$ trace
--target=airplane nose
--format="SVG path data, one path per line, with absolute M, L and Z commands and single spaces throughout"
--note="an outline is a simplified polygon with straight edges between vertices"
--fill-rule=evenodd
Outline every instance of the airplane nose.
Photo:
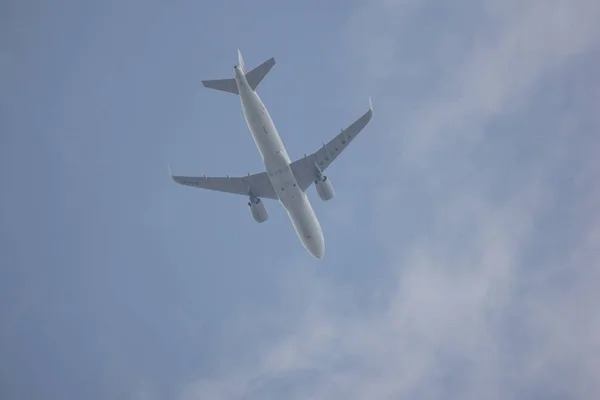
M 324 241 L 322 237 L 318 237 L 320 238 L 315 238 L 309 239 L 308 248 L 309 251 L 315 258 L 319 259 L 323 259 L 325 251 Z

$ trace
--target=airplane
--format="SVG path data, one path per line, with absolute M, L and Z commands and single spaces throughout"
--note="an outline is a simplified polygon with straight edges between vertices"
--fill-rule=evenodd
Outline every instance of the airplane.
M 235 194 L 248 196 L 251 214 L 256 222 L 263 223 L 269 218 L 262 199 L 271 199 L 278 200 L 286 210 L 293 226 L 303 246 L 314 257 L 321 260 L 324 256 L 325 248 L 324 237 L 320 223 L 305 192 L 314 183 L 321 201 L 331 200 L 334 196 L 334 190 L 330 180 L 323 174 L 326 169 L 357 136 L 372 118 L 373 110 L 370 97 L 368 111 L 318 150 L 295 161 L 291 161 L 270 115 L 256 90 L 263 79 L 275 64 L 273 57 L 246 73 L 242 54 L 238 48 L 238 65 L 234 65 L 234 78 L 207 80 L 201 81 L 204 87 L 239 95 L 245 120 L 263 160 L 265 171 L 251 175 L 236 177 L 208 177 L 176 176 L 169 172 L 173 180 L 182 185 Z

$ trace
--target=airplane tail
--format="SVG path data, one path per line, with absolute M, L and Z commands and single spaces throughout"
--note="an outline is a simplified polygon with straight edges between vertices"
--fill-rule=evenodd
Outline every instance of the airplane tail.
M 275 59 L 272 57 L 247 73 L 245 71 L 244 60 L 238 48 L 238 66 L 245 75 L 247 81 L 252 90 L 255 90 L 267 74 L 275 64 Z M 228 79 L 206 80 L 202 81 L 203 86 L 209 88 L 230 93 L 239 94 L 238 88 L 235 79 L 230 78 Z
M 245 73 L 245 69 L 243 57 L 239 49 L 237 50 L 238 54 L 238 66 L 243 73 Z

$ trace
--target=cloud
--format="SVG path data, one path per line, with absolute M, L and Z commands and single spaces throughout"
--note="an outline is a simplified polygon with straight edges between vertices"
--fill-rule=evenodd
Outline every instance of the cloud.
M 284 333 L 261 340 L 259 335 L 246 338 L 251 349 L 243 354 L 229 354 L 216 375 L 186 385 L 180 398 L 249 399 L 289 398 L 331 399 L 464 398 L 595 398 L 600 396 L 600 318 L 594 309 L 599 302 L 600 254 L 599 188 L 600 164 L 592 149 L 598 149 L 600 122 L 592 105 L 600 101 L 600 83 L 594 74 L 600 62 L 595 53 L 600 46 L 599 3 L 592 1 L 555 1 L 465 1 L 452 7 L 434 2 L 400 1 L 369 2 L 349 21 L 348 40 L 361 63 L 351 63 L 380 94 L 377 127 L 389 149 L 383 162 L 388 172 L 380 187 L 374 188 L 378 237 L 384 247 L 392 284 L 371 296 L 381 296 L 381 307 L 366 308 L 355 298 L 355 286 L 343 287 L 306 268 L 287 268 L 291 274 L 282 282 L 282 302 L 272 318 L 288 328 Z M 252 314 L 243 320 L 251 326 Z

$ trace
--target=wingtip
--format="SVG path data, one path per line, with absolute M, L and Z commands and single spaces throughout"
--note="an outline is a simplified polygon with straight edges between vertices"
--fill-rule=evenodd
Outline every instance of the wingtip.
M 372 100 L 371 101 L 371 96 L 369 96 L 369 108 L 372 112 L 373 111 Z
M 173 176 L 172 171 L 170 165 L 171 164 L 167 164 L 169 174 L 171 178 L 172 180 L 173 178 Z

